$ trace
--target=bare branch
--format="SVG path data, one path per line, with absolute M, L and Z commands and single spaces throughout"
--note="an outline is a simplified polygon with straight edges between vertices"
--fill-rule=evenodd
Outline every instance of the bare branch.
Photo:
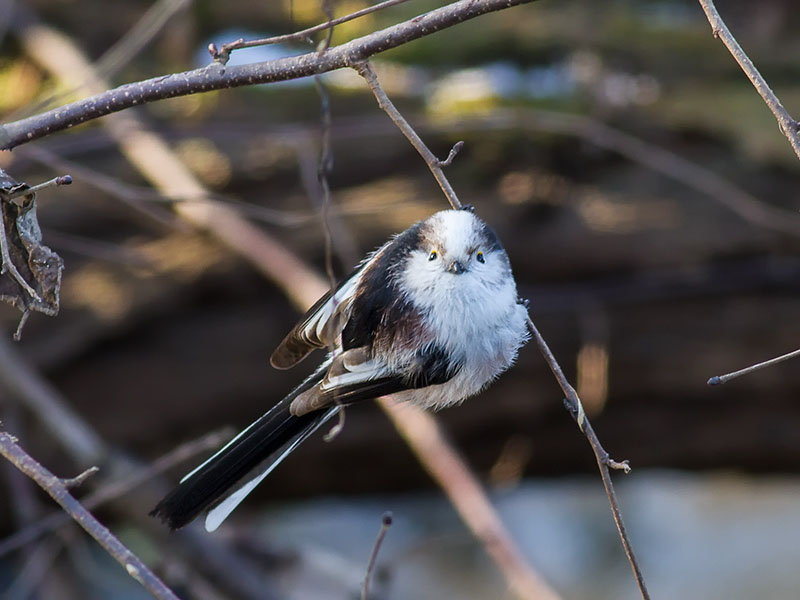
M 608 497 L 614 519 L 626 554 L 632 569 L 643 600 L 649 600 L 650 597 L 639 565 L 626 530 L 619 505 L 610 475 L 609 469 L 622 470 L 627 473 L 631 470 L 628 461 L 617 462 L 610 458 L 609 454 L 605 451 L 595 433 L 586 415 L 579 397 L 565 376 L 560 366 L 533 322 L 529 316 L 528 326 L 538 346 L 566 397 L 564 401 L 566 407 L 589 442 L 595 455 L 605 490 Z
M 800 356 L 800 349 L 799 349 L 760 363 L 758 363 L 750 366 L 724 375 L 711 377 L 706 384 L 713 386 L 723 384 L 731 380 L 750 373 L 781 362 Z
M 546 343 L 529 316 L 528 325 L 540 349 L 567 397 L 567 407 L 588 440 L 595 454 L 616 525 L 643 599 L 648 600 L 649 596 L 643 577 L 625 528 L 609 472 L 609 468 L 623 470 L 626 474 L 631 470 L 628 461 L 618 462 L 613 460 L 603 448 L 586 417 L 583 407 L 574 389 L 569 383 Z M 366 61 L 353 66 L 367 82 L 377 99 L 379 105 L 390 117 L 424 159 L 454 209 L 462 208 L 462 206 L 440 167 L 448 165 L 464 143 L 459 142 L 453 148 L 445 161 L 439 160 L 427 147 L 419 136 L 394 106 L 382 88 L 369 62 Z M 526 580 L 518 575 L 517 570 L 522 569 L 515 560 L 510 560 L 506 557 L 495 558 L 502 570 L 504 565 L 518 565 L 505 574 L 510 582 Z M 459 509 L 466 521 L 471 524 L 475 508 L 467 510 Z M 446 490 L 455 489 L 453 483 L 441 485 Z M 508 552 L 514 554 L 513 544 L 508 540 Z M 432 473 L 437 480 L 446 475 L 439 473 Z M 484 540 L 491 555 L 492 551 L 488 540 Z M 450 497 L 455 506 L 459 507 L 457 499 Z M 390 413 L 395 421 L 400 413 Z M 529 576 L 524 585 L 530 585 Z M 480 538 L 479 530 L 473 529 Z
M 239 49 L 296 41 L 309 41 L 312 34 L 325 30 L 330 30 L 335 26 L 392 6 L 403 3 L 409 0 L 387 0 L 336 19 L 332 19 L 309 28 L 294 33 L 247 41 L 240 39 L 223 45 L 218 49 L 213 43 L 209 45 L 209 52 L 214 60 L 223 64 L 227 63 L 232 51 Z
M 70 494 L 62 481 L 37 462 L 24 451 L 7 432 L 0 431 L 0 453 L 8 460 L 45 490 L 57 503 L 113 557 L 121 564 L 128 574 L 136 580 L 156 598 L 160 600 L 178 600 L 177 596 L 135 555 L 126 547 Z
M 450 152 L 446 160 L 442 161 L 434 155 L 411 126 L 403 117 L 388 97 L 380 84 L 376 75 L 369 62 L 365 61 L 355 64 L 354 68 L 366 81 L 376 98 L 380 108 L 385 111 L 425 161 L 453 209 L 461 209 L 461 204 L 448 180 L 445 176 L 442 167 L 449 165 L 462 146 L 463 142 L 457 143 Z
M 369 587 L 370 581 L 382 543 L 393 521 L 392 513 L 387 511 L 382 516 L 382 523 L 368 562 L 367 568 L 361 589 L 361 600 L 368 600 L 369 594 Z
M 82 498 L 81 502 L 88 511 L 95 508 L 129 493 L 155 477 L 197 455 L 212 450 L 216 450 L 232 437 L 232 432 L 228 427 L 207 434 L 195 440 L 182 444 L 150 464 L 140 466 L 121 480 L 108 483 Z M 0 541 L 0 557 L 69 522 L 69 516 L 62 512 L 54 512 L 53 514 L 38 519 L 28 527 L 17 532 Z
M 11 149 L 19 145 L 127 108 L 163 99 L 220 89 L 295 79 L 355 65 L 374 55 L 482 15 L 514 6 L 529 3 L 535 0 L 460 0 L 409 20 L 329 49 L 323 54 L 313 52 L 299 56 L 239 66 L 225 66 L 216 64 L 186 72 L 162 76 L 139 82 L 124 85 L 38 115 L 16 121 L 0 127 L 0 149 Z
M 70 185 L 73 181 L 71 175 L 62 175 L 54 178 L 42 183 L 29 187 L 25 186 L 11 193 L 5 195 L 5 200 L 11 200 L 37 192 L 50 187 L 55 187 L 63 185 Z
M 796 154 L 800 159 L 800 123 L 793 119 L 772 90 L 751 60 L 741 47 L 730 31 L 715 7 L 713 0 L 698 0 L 711 26 L 714 37 L 719 38 L 745 73 L 776 118 L 782 132 L 788 139 Z
M 133 165 L 168 197 L 197 198 L 193 201 L 176 204 L 176 212 L 188 222 L 205 229 L 249 262 L 284 291 L 289 299 L 303 311 L 329 290 L 326 281 L 280 243 L 221 203 L 208 201 L 207 191 L 174 155 L 162 140 L 129 113 L 116 115 L 105 121 L 112 135 Z M 525 563 L 475 477 L 440 433 L 434 416 L 410 406 L 392 407 L 388 402 L 382 405 L 425 468 L 431 472 L 444 471 L 447 475 L 438 481 L 451 499 L 461 498 L 461 490 L 468 490 L 463 506 L 478 506 L 479 514 L 471 514 L 468 508 L 459 513 L 470 528 L 484 544 L 488 553 L 507 577 L 511 588 L 521 590 L 520 598 L 553 599 L 557 597 L 530 566 Z M 69 76 L 58 69 L 58 52 L 41 52 L 41 46 L 28 50 L 39 52 L 38 59 L 57 75 Z M 434 447 L 427 446 L 409 428 L 418 426 L 425 431 L 434 431 L 438 441 Z M 73 52 L 74 47 L 69 40 L 60 37 L 58 49 Z M 460 483 L 460 489 L 446 489 L 454 480 Z M 326 52 L 324 56 L 336 52 L 335 48 Z M 407 417 L 413 412 L 413 424 Z

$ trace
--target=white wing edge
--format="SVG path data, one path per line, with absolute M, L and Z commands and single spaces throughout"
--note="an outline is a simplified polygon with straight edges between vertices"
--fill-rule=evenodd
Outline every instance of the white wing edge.
M 330 319 L 336 311 L 337 307 L 351 300 L 357 286 L 362 270 L 359 270 L 313 315 L 309 319 L 303 331 L 313 331 L 318 339 L 321 339 L 325 328 Z
M 238 434 L 233 438 L 224 446 L 205 461 L 187 474 L 181 479 L 179 483 L 183 483 L 193 476 L 227 449 L 257 424 L 261 418 L 259 418 Z
M 334 415 L 340 408 L 336 406 L 331 408 L 320 422 L 288 445 L 280 455 L 261 473 L 246 483 L 208 512 L 205 519 L 204 524 L 206 531 L 211 532 L 215 531 L 230 514 L 263 479 L 273 471 L 275 467 L 279 464 L 301 443 Z

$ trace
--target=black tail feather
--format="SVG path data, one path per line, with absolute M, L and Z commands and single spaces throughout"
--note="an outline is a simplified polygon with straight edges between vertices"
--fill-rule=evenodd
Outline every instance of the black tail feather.
M 308 436 L 332 414 L 328 408 L 297 417 L 290 414 L 289 407 L 292 401 L 299 393 L 318 383 L 323 373 L 319 372 L 306 381 L 187 477 L 155 506 L 150 515 L 159 518 L 172 529 L 183 527 L 204 512 L 219 503 L 245 483 L 283 458 L 287 448 Z

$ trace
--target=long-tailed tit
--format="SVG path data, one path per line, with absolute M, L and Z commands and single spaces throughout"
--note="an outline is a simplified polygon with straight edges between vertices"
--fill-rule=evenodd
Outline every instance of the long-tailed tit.
M 329 349 L 328 357 L 310 377 L 213 456 L 190 473 L 151 511 L 173 529 L 182 527 L 207 510 L 205 528 L 212 532 L 277 464 L 345 405 L 389 394 L 427 409 L 438 409 L 458 403 L 480 391 L 514 362 L 519 348 L 527 341 L 526 309 L 519 301 L 508 257 L 493 231 L 469 210 L 445 210 L 408 228 L 367 257 L 350 277 L 316 303 L 273 352 L 270 363 L 279 370 L 293 367 L 315 349 Z

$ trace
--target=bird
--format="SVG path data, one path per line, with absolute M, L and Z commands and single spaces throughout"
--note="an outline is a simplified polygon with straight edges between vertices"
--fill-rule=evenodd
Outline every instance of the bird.
M 173 530 L 183 527 L 205 512 L 205 529 L 213 532 L 260 482 L 300 444 L 347 405 L 386 395 L 433 411 L 458 404 L 481 391 L 515 362 L 519 349 L 529 340 L 527 303 L 519 299 L 509 259 L 495 232 L 469 208 L 439 211 L 393 237 L 365 258 L 343 282 L 317 301 L 283 339 L 269 359 L 275 369 L 290 369 L 316 350 L 327 350 L 327 356 L 316 370 L 282 400 L 184 478 L 150 512 Z

